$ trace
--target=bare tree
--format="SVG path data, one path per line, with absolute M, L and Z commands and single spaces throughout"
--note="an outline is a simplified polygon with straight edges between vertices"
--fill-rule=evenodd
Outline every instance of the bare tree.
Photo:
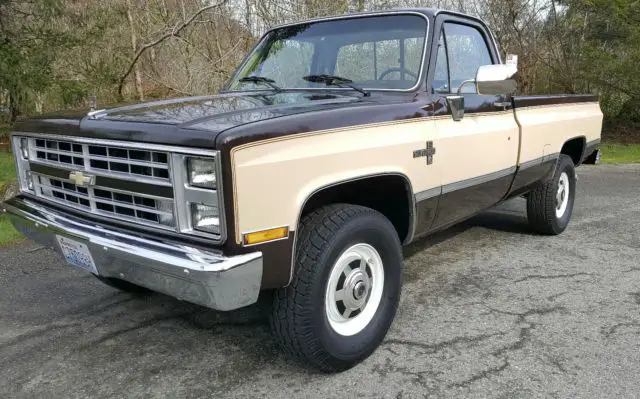
M 229 0 L 221 0 L 217 3 L 208 5 L 200 8 L 189 17 L 184 19 L 176 24 L 172 28 L 168 28 L 166 32 L 157 38 L 143 45 L 138 49 L 125 72 L 120 79 L 118 87 L 118 96 L 122 99 L 122 91 L 127 78 L 135 68 L 137 63 L 142 55 L 148 50 L 162 43 L 166 40 L 172 37 L 179 37 L 183 31 L 195 21 L 202 14 L 206 11 L 221 7 Z

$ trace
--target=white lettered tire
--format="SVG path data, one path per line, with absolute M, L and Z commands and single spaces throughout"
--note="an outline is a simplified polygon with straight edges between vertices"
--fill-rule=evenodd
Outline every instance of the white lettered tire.
M 270 322 L 274 336 L 284 350 L 303 362 L 326 372 L 334 372 L 348 369 L 365 359 L 377 348 L 384 338 L 394 319 L 400 297 L 402 281 L 402 249 L 397 233 L 390 221 L 377 211 L 364 207 L 337 203 L 314 211 L 304 217 L 299 232 L 293 281 L 288 287 L 277 290 L 274 295 Z

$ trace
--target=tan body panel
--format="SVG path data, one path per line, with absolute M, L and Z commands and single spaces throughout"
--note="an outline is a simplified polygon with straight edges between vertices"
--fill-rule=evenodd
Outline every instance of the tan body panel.
M 515 166 L 518 153 L 518 136 L 519 130 L 512 111 L 503 112 L 468 114 L 460 121 L 455 121 L 448 115 L 437 118 L 434 122 L 437 138 L 437 159 L 442 176 L 442 185 L 450 184 L 472 178 L 489 174 Z
M 587 142 L 599 139 L 602 120 L 602 114 L 597 103 L 575 103 L 522 108 L 516 110 L 517 122 L 513 111 L 468 114 L 460 121 L 453 121 L 449 115 L 435 118 L 420 118 L 404 121 L 365 125 L 285 136 L 246 144 L 231 150 L 232 164 L 236 242 L 241 243 L 242 234 L 286 225 L 295 232 L 301 210 L 306 200 L 318 190 L 345 181 L 380 174 L 399 174 L 408 177 L 414 194 L 440 188 L 445 192 L 465 188 L 464 184 L 457 187 L 460 182 L 493 177 L 502 172 L 507 175 L 519 164 L 559 152 L 566 141 L 577 136 L 584 136 Z M 433 141 L 436 152 L 431 165 L 427 165 L 424 157 L 413 158 L 413 151 L 424 149 L 427 140 Z M 496 204 L 508 192 L 495 193 Z
M 426 166 L 425 158 L 413 158 L 413 151 L 425 147 L 426 140 L 434 140 L 433 120 L 429 118 L 406 121 L 351 127 L 283 137 L 249 144 L 235 148 L 231 153 L 232 159 L 237 239 L 239 243 L 242 233 L 282 226 L 288 226 L 295 231 L 300 212 L 305 201 L 317 190 L 336 183 L 366 176 L 388 173 L 397 173 L 405 176 L 410 180 L 413 190 L 417 192 L 440 186 L 441 179 L 436 166 Z
M 560 152 L 564 143 L 572 138 L 583 136 L 587 143 L 600 139 L 603 115 L 597 102 L 589 102 L 587 103 L 578 103 L 547 105 L 534 107 L 516 108 L 515 112 L 516 118 L 521 128 L 521 137 L 520 164 Z

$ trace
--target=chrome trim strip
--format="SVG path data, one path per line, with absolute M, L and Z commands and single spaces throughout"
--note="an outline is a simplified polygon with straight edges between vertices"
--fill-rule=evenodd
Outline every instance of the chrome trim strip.
M 555 161 L 556 160 L 560 157 L 560 152 L 558 152 L 549 154 L 543 156 L 543 161 L 541 162 L 545 162 L 553 160 Z
M 445 194 L 484 183 L 504 177 L 515 174 L 517 168 L 515 166 L 508 168 L 487 174 L 456 182 L 444 185 L 442 188 L 442 194 Z
M 60 252 L 55 235 L 61 235 L 84 243 L 89 249 L 101 276 L 121 279 L 191 302 L 219 310 L 233 310 L 256 302 L 260 291 L 263 268 L 262 252 L 257 252 L 229 257 L 225 256 L 219 251 L 201 249 L 167 241 L 151 240 L 128 234 L 103 226 L 88 223 L 82 219 L 71 217 L 44 207 L 21 197 L 15 197 L 2 205 L 16 229 L 38 243 Z
M 349 14 L 312 19 L 291 23 L 284 24 L 270 28 L 265 32 L 255 46 L 247 53 L 230 79 L 223 87 L 220 93 L 239 93 L 252 91 L 256 90 L 229 90 L 230 84 L 235 81 L 238 75 L 248 60 L 250 55 L 264 42 L 269 34 L 274 31 L 282 28 L 313 23 L 324 22 L 336 20 L 395 15 L 414 15 L 423 18 L 426 22 L 422 59 L 420 66 L 420 72 L 415 85 L 407 89 L 387 89 L 363 87 L 362 88 L 369 91 L 390 92 L 412 92 L 420 88 L 422 84 L 426 82 L 426 66 L 428 55 L 428 44 L 430 24 L 429 17 L 423 13 L 410 10 L 392 10 L 388 11 L 370 12 L 354 14 Z M 352 91 L 354 89 L 333 87 L 327 88 L 283 88 L 284 91 L 291 90 L 332 90 L 337 89 L 345 91 Z
M 422 191 L 415 194 L 415 198 L 416 202 L 420 202 L 431 198 L 436 197 L 442 194 L 442 186 L 438 186 L 433 188 Z
M 518 165 L 519 170 L 522 170 L 541 165 L 543 163 L 544 157 L 540 157 L 538 158 L 524 162 Z
M 141 175 L 133 175 L 115 172 L 108 172 L 101 169 L 96 169 L 89 167 L 77 165 L 75 168 L 71 165 L 51 163 L 52 162 L 45 162 L 35 159 L 31 159 L 30 163 L 61 169 L 71 172 L 72 171 L 82 170 L 96 176 L 108 178 L 117 178 L 130 181 L 137 183 L 157 185 L 157 186 L 172 187 L 172 183 L 168 179 L 156 178 L 147 178 Z
M 544 155 L 546 156 L 536 158 L 532 160 L 524 162 L 518 165 L 518 171 L 520 171 L 528 169 L 532 167 L 539 166 L 545 163 L 546 162 L 557 160 L 557 158 L 559 158 L 560 153 L 551 153 L 553 154 Z

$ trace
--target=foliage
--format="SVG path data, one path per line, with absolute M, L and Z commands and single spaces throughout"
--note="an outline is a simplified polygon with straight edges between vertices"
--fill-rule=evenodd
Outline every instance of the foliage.
M 640 3 L 636 0 L 265 0 L 117 0 L 91 1 L 35 0 L 0 0 L 0 125 L 11 122 L 20 113 L 40 113 L 68 107 L 88 107 L 88 98 L 96 95 L 99 105 L 163 97 L 193 95 L 215 92 L 224 84 L 243 56 L 269 26 L 308 18 L 347 12 L 400 7 L 436 7 L 469 13 L 484 18 L 493 30 L 502 53 L 519 54 L 520 92 L 524 94 L 541 93 L 595 93 L 600 96 L 602 109 L 608 121 L 640 122 L 640 75 L 636 66 L 640 64 Z
M 601 162 L 604 164 L 615 164 L 640 163 L 640 144 L 603 144 L 602 149 Z
M 0 200 L 2 199 L 4 191 L 4 187 L 15 178 L 15 168 L 12 154 L 0 152 Z M 19 240 L 21 236 L 13 227 L 5 215 L 0 215 L 0 247 Z

